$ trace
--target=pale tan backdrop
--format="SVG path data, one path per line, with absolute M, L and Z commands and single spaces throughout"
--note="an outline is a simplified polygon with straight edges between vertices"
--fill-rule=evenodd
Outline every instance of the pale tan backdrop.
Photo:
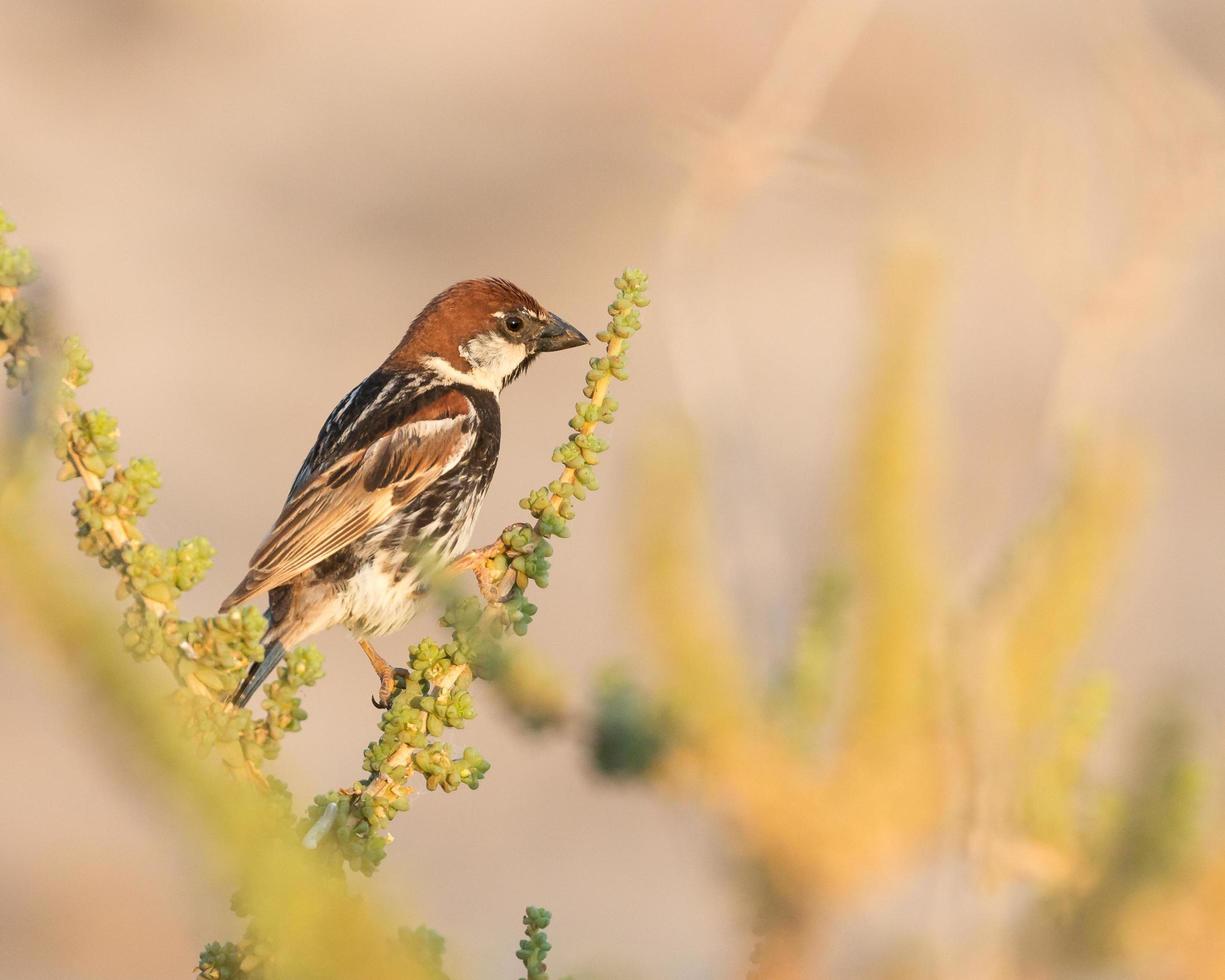
M 654 295 L 597 494 L 561 551 L 531 639 L 579 691 L 603 661 L 632 652 L 632 634 L 614 622 L 568 655 L 567 630 L 607 554 L 621 558 L 613 525 L 656 489 L 633 483 L 632 453 L 679 412 L 692 417 L 702 437 L 729 558 L 712 576 L 732 576 L 764 658 L 783 647 L 796 617 L 805 567 L 837 557 L 845 445 L 854 425 L 874 257 L 898 236 L 922 240 L 943 257 L 948 284 L 942 330 L 948 558 L 965 586 L 1045 491 L 1064 442 L 1082 426 L 1118 432 L 1144 446 L 1154 471 L 1149 508 L 1091 654 L 1125 666 L 1116 727 L 1157 691 L 1179 686 L 1211 721 L 1225 704 L 1225 562 L 1225 362 L 1222 162 L 1225 158 L 1225 8 L 1213 0 L 770 2 L 483 3 L 130 0 L 0 0 L 4 105 L 0 197 L 40 262 L 59 329 L 82 335 L 98 367 L 87 397 L 120 416 L 126 451 L 158 460 L 166 483 L 148 528 L 161 541 L 203 533 L 219 547 L 217 567 L 186 608 L 208 613 L 239 577 L 326 412 L 384 354 L 425 299 L 457 278 L 508 276 L 583 329 L 598 330 L 614 272 L 635 263 L 653 273 Z M 480 792 L 418 798 L 374 890 L 450 938 L 457 973 L 478 978 L 513 977 L 519 914 L 528 902 L 552 907 L 558 968 L 621 978 L 734 977 L 745 953 L 737 910 L 700 815 L 591 777 L 579 746 L 520 735 L 487 698 L 465 736 L 495 763 Z M 0 840 L 0 975 L 16 977 L 183 977 L 204 940 L 237 936 L 225 881 L 199 889 L 189 816 L 173 832 L 139 772 L 115 767 L 113 733 L 91 721 L 87 692 L 28 657 L 0 622 L 0 751 L 6 828 Z M 322 637 L 329 677 L 307 700 L 311 717 L 278 766 L 299 796 L 353 780 L 373 725 L 368 668 L 342 633 Z M 579 353 L 547 358 L 506 395 L 503 457 L 479 536 L 515 518 L 518 496 L 546 477 L 583 369 Z M 17 802 L 48 778 L 80 785 L 84 809 L 50 822 Z M 458 860 L 472 863 L 479 886 L 450 873 Z M 126 902 L 104 899 L 118 880 Z

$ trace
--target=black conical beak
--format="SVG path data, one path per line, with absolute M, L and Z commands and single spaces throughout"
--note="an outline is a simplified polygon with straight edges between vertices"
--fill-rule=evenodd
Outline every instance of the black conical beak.
M 578 330 L 554 314 L 549 314 L 549 319 L 543 330 L 539 335 L 536 347 L 538 352 L 547 352 L 558 351 L 588 344 L 587 338 Z

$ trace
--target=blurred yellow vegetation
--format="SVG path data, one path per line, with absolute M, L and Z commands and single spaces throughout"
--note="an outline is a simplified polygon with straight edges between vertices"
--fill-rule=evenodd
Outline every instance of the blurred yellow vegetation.
M 693 444 L 682 432 L 648 452 L 642 484 L 671 489 L 639 512 L 633 552 L 651 671 L 672 738 L 654 777 L 668 792 L 700 800 L 725 826 L 730 850 L 759 877 L 758 977 L 822 976 L 832 938 L 827 925 L 924 874 L 966 867 L 974 901 L 986 909 L 1023 893 L 1022 912 L 964 934 L 961 949 L 941 950 L 939 970 L 928 962 L 941 937 L 922 934 L 930 908 L 913 909 L 918 930 L 882 947 L 879 963 L 858 966 L 854 976 L 1051 976 L 1122 953 L 1115 919 L 1173 872 L 1192 837 L 1201 786 L 1184 736 L 1160 736 L 1174 721 L 1156 716 L 1145 743 L 1154 749 L 1129 786 L 1110 786 L 1095 777 L 1089 759 L 1108 715 L 1110 678 L 1081 662 L 1083 650 L 1138 513 L 1144 467 L 1137 451 L 1084 438 L 1068 448 L 1066 468 L 1048 506 L 1003 549 L 994 574 L 968 603 L 954 596 L 937 522 L 941 456 L 936 377 L 942 277 L 940 260 L 925 248 L 902 246 L 887 257 L 879 291 L 877 340 L 848 490 L 847 571 L 815 576 L 812 614 L 782 666 L 743 636 L 716 573 L 715 550 L 723 545 L 703 498 L 699 462 L 676 448 Z
M 241 900 L 262 929 L 243 969 L 258 974 L 263 948 L 277 950 L 278 976 L 321 978 L 357 975 L 431 979 L 410 952 L 396 944 L 381 915 L 362 899 L 348 892 L 340 878 L 284 832 L 293 823 L 284 803 L 226 775 L 222 768 L 196 751 L 183 732 L 182 721 L 165 698 L 132 663 L 114 628 L 114 613 L 83 596 L 73 569 L 51 558 L 29 497 L 14 491 L 35 486 L 28 478 L 9 480 L 3 497 L 6 519 L 0 523 L 0 579 L 8 621 L 29 633 L 31 647 L 55 655 L 126 734 L 121 747 L 151 782 L 159 786 L 174 803 L 173 813 L 198 850 L 231 878 L 242 881 Z M 71 787 L 57 787 L 44 798 L 49 802 L 64 790 L 72 800 Z

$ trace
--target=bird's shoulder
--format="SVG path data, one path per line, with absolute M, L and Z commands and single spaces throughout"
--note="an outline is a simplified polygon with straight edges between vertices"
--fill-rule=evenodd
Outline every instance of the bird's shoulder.
M 479 424 L 484 413 L 474 402 L 474 393 L 424 372 L 408 372 L 380 369 L 364 379 L 342 398 L 326 419 L 293 484 L 291 498 L 315 477 L 346 457 L 368 448 L 395 430 L 419 428 L 437 428 L 440 423 L 450 423 L 459 432 L 467 432 Z

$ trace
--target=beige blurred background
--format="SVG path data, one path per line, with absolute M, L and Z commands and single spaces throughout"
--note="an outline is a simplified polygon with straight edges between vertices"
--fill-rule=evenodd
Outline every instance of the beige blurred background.
M 188 613 L 208 613 L 239 577 L 326 413 L 386 352 L 424 301 L 454 279 L 508 276 L 583 329 L 599 329 L 614 273 L 631 263 L 652 272 L 654 296 L 596 495 L 559 553 L 531 640 L 580 694 L 602 662 L 633 653 L 633 634 L 618 622 L 625 575 L 614 573 L 605 629 L 562 659 L 576 608 L 622 559 L 615 524 L 659 488 L 635 484 L 634 451 L 679 414 L 693 419 L 703 439 L 727 561 L 746 625 L 768 659 L 787 644 L 799 607 L 806 568 L 838 558 L 847 444 L 854 431 L 877 256 L 898 238 L 922 241 L 941 256 L 948 280 L 941 333 L 947 566 L 958 588 L 973 589 L 998 543 L 1033 513 L 1070 442 L 1090 429 L 1140 445 L 1151 465 L 1149 504 L 1090 654 L 1124 676 L 1112 738 L 1159 692 L 1183 692 L 1212 727 L 1225 707 L 1225 492 L 1225 329 L 1225 7 L 1216 0 L 797 2 L 460 3 L 149 0 L 0 0 L 5 118 L 0 156 L 0 199 L 44 270 L 40 288 L 62 331 L 81 334 L 98 368 L 86 396 L 121 418 L 125 452 L 155 457 L 165 485 L 147 528 L 160 542 L 203 533 L 220 549 L 216 569 L 187 602 Z M 629 979 L 737 976 L 744 925 L 702 816 L 589 775 L 581 746 L 522 735 L 486 698 L 464 737 L 495 764 L 478 794 L 419 795 L 371 892 L 448 937 L 457 974 L 508 978 L 524 904 L 551 906 L 558 970 Z M 139 772 L 115 767 L 115 741 L 71 679 L 28 657 L 0 622 L 0 722 L 6 831 L 0 838 L 0 976 L 39 978 L 186 976 L 203 941 L 237 935 L 225 881 L 200 868 L 187 813 L 171 828 Z M 354 780 L 374 722 L 367 665 L 343 633 L 322 637 L 329 677 L 307 697 L 310 719 L 276 765 L 299 797 Z M 518 496 L 547 477 L 583 369 L 578 353 L 543 361 L 505 396 L 503 458 L 478 537 L 516 518 Z M 47 778 L 80 786 L 86 814 L 55 823 L 16 802 Z M 454 872 L 458 860 L 486 870 L 475 888 Z M 116 881 L 130 902 L 103 901 Z

